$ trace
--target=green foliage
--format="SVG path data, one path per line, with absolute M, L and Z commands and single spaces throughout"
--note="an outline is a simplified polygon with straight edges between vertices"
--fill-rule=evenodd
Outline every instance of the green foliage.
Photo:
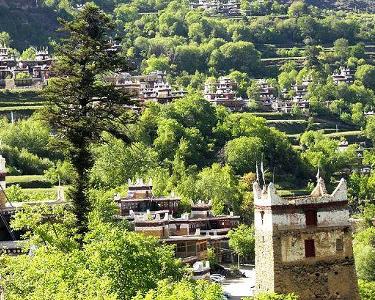
M 369 175 L 361 175 L 357 173 L 359 172 L 354 172 L 354 173 L 350 175 L 349 182 L 349 194 L 354 203 L 358 203 L 359 201 L 364 200 L 371 201 L 373 198 L 372 194 L 373 195 L 375 191 L 375 176 L 373 173 Z
M 128 146 L 122 141 L 106 134 L 104 143 L 95 147 L 94 151 L 96 159 L 95 164 L 91 172 L 91 180 L 94 186 L 115 187 L 123 184 L 128 179 L 142 178 L 148 171 L 157 167 L 158 165 L 158 153 L 150 147 L 149 147 L 142 143 L 136 142 Z
M 241 174 L 246 173 L 250 171 L 254 171 L 254 167 L 256 162 L 261 160 L 261 155 L 263 147 L 261 139 L 257 137 L 247 137 L 243 136 L 232 140 L 227 143 L 225 147 L 225 152 L 226 162 L 234 169 L 236 173 Z
M 209 65 L 217 71 L 227 73 L 233 69 L 243 72 L 251 74 L 256 70 L 259 64 L 260 54 L 255 48 L 253 43 L 241 41 L 239 42 L 230 42 L 223 45 L 219 47 L 219 49 L 213 51 L 210 57 Z
M 17 184 L 9 186 L 6 190 L 6 193 L 8 201 L 12 203 L 15 202 L 25 202 L 29 200 L 29 195 L 24 192 L 21 187 Z
M 330 178 L 336 170 L 340 170 L 346 167 L 353 166 L 356 162 L 357 156 L 356 151 L 357 145 L 351 145 L 344 151 L 339 151 L 337 141 L 324 136 L 322 132 L 318 131 L 306 131 L 300 138 L 300 145 L 306 149 L 302 154 L 302 158 L 316 170 L 320 168 L 326 178 Z
M 250 137 L 256 137 L 261 140 L 263 148 L 265 165 L 270 169 L 279 172 L 279 174 L 284 173 L 287 169 L 290 174 L 304 173 L 304 171 L 298 157 L 287 139 L 285 135 L 273 128 L 268 127 L 266 124 L 265 119 L 255 116 L 249 113 L 232 113 L 225 118 L 222 124 L 219 124 L 217 131 L 222 135 L 227 137 L 227 139 L 231 139 L 243 136 Z M 253 169 L 254 165 L 249 167 Z
M 204 168 L 198 175 L 196 186 L 197 192 L 201 200 L 207 201 L 212 201 L 213 211 L 218 214 L 227 213 L 234 210 L 238 211 L 240 203 L 240 195 L 237 181 L 230 167 L 228 166 L 221 167 L 219 164 L 215 163 L 209 168 Z
M 375 227 L 371 227 L 356 233 L 353 244 L 354 253 L 355 257 L 357 273 L 359 279 L 370 281 L 375 281 Z
M 44 172 L 45 178 L 51 182 L 53 184 L 58 184 L 60 183 L 64 185 L 72 183 L 74 181 L 74 177 L 75 175 L 74 170 L 71 164 L 67 161 L 60 161 L 59 159 L 55 165 Z
M 373 141 L 375 141 L 375 116 L 370 116 L 367 120 L 366 124 L 365 131 L 364 131 L 367 137 Z
M 36 48 L 32 47 L 30 47 L 28 48 L 21 53 L 20 58 L 22 60 L 35 60 L 36 56 Z
M 262 293 L 255 296 L 254 300 L 298 300 L 299 298 L 299 297 L 292 293 L 290 294 L 286 294 L 268 293 Z
M 151 290 L 144 296 L 140 294 L 133 298 L 132 300 L 197 300 L 205 299 L 206 300 L 219 300 L 223 299 L 223 293 L 220 285 L 203 280 L 195 281 L 184 279 L 176 283 L 171 282 L 168 280 L 159 281 L 157 289 Z
M 347 60 L 350 54 L 350 52 L 349 43 L 347 39 L 342 38 L 337 40 L 334 43 L 334 51 L 337 56 L 343 61 Z
M 147 74 L 148 74 L 154 71 L 169 71 L 170 69 L 170 62 L 167 56 L 161 56 L 157 57 L 154 55 L 144 61 L 144 73 Z
M 84 244 L 80 248 L 75 217 L 70 207 L 65 204 L 54 206 L 24 206 L 23 210 L 18 212 L 12 223 L 13 229 L 23 229 L 26 233 L 25 238 L 30 239 L 26 244 L 26 248 L 31 250 L 30 255 L 6 256 L 1 258 L 1 284 L 7 291 L 7 299 L 130 299 L 138 293 L 145 293 L 151 289 L 156 288 L 159 281 L 167 278 L 174 281 L 180 279 L 184 272 L 181 261 L 174 259 L 173 246 L 162 246 L 157 239 L 151 238 L 132 232 L 128 232 L 126 223 L 113 221 L 113 212 L 106 199 L 110 199 L 113 205 L 113 200 L 110 195 L 92 191 L 91 195 L 95 208 L 90 215 L 89 231 L 84 238 Z
M 359 291 L 361 299 L 366 300 L 370 300 L 375 299 L 375 281 L 368 282 L 368 281 L 363 280 L 359 280 L 358 285 L 359 283 Z
M 297 0 L 299 1 L 293 1 L 288 10 L 288 15 L 292 17 L 300 17 L 308 12 L 306 3 L 302 0 Z
M 67 209 L 65 204 L 50 206 L 45 204 L 37 206 L 25 205 L 15 216 L 11 223 L 12 229 L 21 230 L 25 232 L 23 238 L 28 239 L 26 249 L 35 247 L 44 246 L 48 248 L 61 250 L 66 252 L 78 248 L 76 229 L 75 226 L 75 218 L 70 209 Z
M 173 246 L 160 246 L 158 240 L 122 230 L 118 228 L 103 224 L 99 224 L 87 235 L 86 240 L 90 242 L 86 245 L 84 250 L 90 261 L 89 267 L 98 275 L 111 278 L 112 284 L 112 288 L 118 295 L 119 299 L 129 299 L 138 292 L 144 293 L 151 289 L 156 287 L 158 281 L 166 278 L 179 279 L 182 274 L 181 262 L 174 258 Z
M 11 38 L 10 37 L 9 33 L 3 31 L 1 32 L 0 33 L 0 46 L 2 46 L 9 47 L 10 45 Z
M 30 74 L 27 72 L 19 72 L 21 73 L 17 73 L 15 77 L 15 79 L 21 79 L 19 80 L 26 79 L 30 79 L 32 78 Z
M 64 299 L 68 300 L 79 299 L 103 299 L 114 300 L 118 299 L 117 295 L 111 291 L 110 278 L 103 276 L 97 276 L 94 271 L 87 268 L 87 259 L 84 252 L 74 251 L 68 254 L 57 250 L 48 250 L 44 248 L 36 250 L 32 258 L 26 255 L 14 257 L 3 257 L 1 262 L 2 268 L 2 286 L 6 287 L 7 291 L 7 299 L 11 300 L 32 299 L 46 300 L 55 299 Z
M 14 124 L 12 124 L 5 119 L 0 122 L 2 126 L 0 128 L 0 140 L 5 144 L 11 147 L 21 149 L 25 149 L 30 152 L 41 157 L 53 157 L 48 146 L 51 140 L 50 134 L 50 130 L 47 124 L 36 116 L 28 119 L 18 121 Z
M 229 244 L 230 248 L 234 250 L 237 255 L 244 257 L 249 257 L 253 261 L 255 257 L 255 243 L 254 228 L 251 226 L 249 226 L 242 224 L 235 229 L 230 230 L 228 233 L 229 240 Z
M 370 89 L 375 90 L 375 66 L 370 65 L 366 64 L 366 65 L 359 66 L 356 72 L 355 77 L 362 82 L 364 86 Z
M 0 145 L 0 149 L 2 154 L 6 159 L 9 165 L 8 166 L 11 175 L 20 175 L 18 174 L 27 175 L 32 175 L 39 174 L 39 175 L 43 174 L 45 170 L 49 169 L 52 165 L 52 163 L 49 159 L 45 158 L 41 158 L 35 154 L 31 153 L 25 148 L 20 149 L 13 147 L 3 144 L 5 145 Z
M 165 162 L 172 161 L 178 150 L 186 164 L 193 165 L 203 166 L 212 159 L 213 138 L 214 136 L 213 131 L 217 121 L 215 110 L 207 101 L 196 95 L 191 95 L 184 99 L 178 100 L 166 105 L 152 105 L 145 110 L 140 119 L 138 126 L 138 132 L 140 140 L 149 145 L 152 145 L 157 152 L 160 160 Z

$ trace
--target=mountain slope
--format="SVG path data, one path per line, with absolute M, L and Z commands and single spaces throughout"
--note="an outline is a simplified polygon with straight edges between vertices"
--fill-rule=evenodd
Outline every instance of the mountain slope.
M 0 0 L 0 31 L 5 31 L 9 33 L 13 40 L 12 46 L 18 49 L 23 49 L 28 47 L 31 45 L 40 46 L 48 44 L 49 37 L 54 39 L 56 29 L 58 25 L 57 18 L 58 14 L 53 9 L 44 7 L 36 7 L 36 0 Z
M 375 12 L 375 4 L 374 0 L 306 0 L 306 2 L 317 7 L 325 9 L 333 9 L 352 10 L 350 11 L 358 10 L 362 11 Z

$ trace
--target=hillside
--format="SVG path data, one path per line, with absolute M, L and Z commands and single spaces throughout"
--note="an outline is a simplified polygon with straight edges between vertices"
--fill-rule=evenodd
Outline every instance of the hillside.
M 0 0 L 0 31 L 7 31 L 13 38 L 13 46 L 18 49 L 25 49 L 31 45 L 40 46 L 48 44 L 49 40 L 54 38 L 57 25 L 57 13 L 52 8 L 44 7 L 37 7 L 34 0 Z
M 375 5 L 373 1 L 371 0 L 307 0 L 306 2 L 312 5 L 316 6 L 320 8 L 331 9 L 353 10 L 355 10 L 374 12 L 375 10 Z
M 51 7 L 46 5 L 44 0 L 0 0 L 0 31 L 5 31 L 11 34 L 13 38 L 13 46 L 18 49 L 23 50 L 31 45 L 40 46 L 48 44 L 48 41 L 56 37 L 57 17 L 64 14 L 64 10 L 58 10 L 57 7 L 66 5 L 66 2 L 58 1 L 48 2 Z M 322 9 L 332 9 L 357 10 L 375 12 L 375 6 L 372 0 L 305 0 L 308 4 L 316 6 Z M 108 11 L 111 11 L 115 5 L 129 2 L 124 0 L 120 1 L 112 0 L 98 0 L 93 2 L 95 2 Z M 72 0 L 67 3 L 75 4 L 77 2 Z M 284 3 L 288 3 L 293 2 L 290 0 L 285 0 Z

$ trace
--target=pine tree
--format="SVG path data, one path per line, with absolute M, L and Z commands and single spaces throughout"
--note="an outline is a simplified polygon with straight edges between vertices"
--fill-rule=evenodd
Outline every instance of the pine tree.
M 93 165 L 93 159 L 90 150 L 92 143 L 99 141 L 103 131 L 107 131 L 128 142 L 129 138 L 126 132 L 126 125 L 135 121 L 135 115 L 130 108 L 131 102 L 127 96 L 106 78 L 112 74 L 129 69 L 129 64 L 125 57 L 114 47 L 110 37 L 115 27 L 111 18 L 92 3 L 88 3 L 75 13 L 74 18 L 70 21 L 60 20 L 64 36 L 59 43 L 55 45 L 56 62 L 53 67 L 53 75 L 44 91 L 44 96 L 48 102 L 46 109 L 47 118 L 65 150 L 76 172 L 76 178 L 70 193 L 73 204 L 73 209 L 77 219 L 78 232 L 82 234 L 87 231 L 88 217 L 90 210 L 90 203 L 88 195 L 89 183 L 89 172 Z

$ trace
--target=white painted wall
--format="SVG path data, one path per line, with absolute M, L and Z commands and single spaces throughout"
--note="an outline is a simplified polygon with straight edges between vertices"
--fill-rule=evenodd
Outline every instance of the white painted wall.
M 317 216 L 318 226 L 328 226 L 345 225 L 349 225 L 349 211 L 346 209 L 342 209 L 340 210 L 328 211 L 324 211 L 318 212 Z

